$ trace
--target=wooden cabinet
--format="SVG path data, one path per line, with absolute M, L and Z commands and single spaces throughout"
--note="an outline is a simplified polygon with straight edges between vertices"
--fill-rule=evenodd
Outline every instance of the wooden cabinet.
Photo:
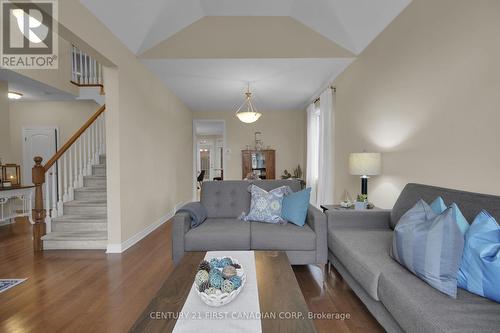
M 242 178 L 245 178 L 247 174 L 251 172 L 255 174 L 262 179 L 275 179 L 275 150 L 242 150 Z

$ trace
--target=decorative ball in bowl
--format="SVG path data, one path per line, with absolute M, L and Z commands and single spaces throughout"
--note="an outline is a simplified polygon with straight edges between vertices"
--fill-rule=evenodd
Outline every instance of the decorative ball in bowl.
M 244 270 L 239 263 L 237 259 L 230 257 L 221 257 L 217 258 L 213 258 L 208 261 L 204 260 L 200 262 L 193 286 L 204 303 L 210 306 L 217 307 L 227 304 L 234 300 L 241 291 L 246 281 L 246 275 Z

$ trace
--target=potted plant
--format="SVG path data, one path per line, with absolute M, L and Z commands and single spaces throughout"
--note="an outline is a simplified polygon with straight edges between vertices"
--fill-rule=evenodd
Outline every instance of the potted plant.
M 357 196 L 357 199 L 354 206 L 356 207 L 353 207 L 357 210 L 363 210 L 367 208 L 368 200 L 367 195 L 365 194 L 361 194 Z

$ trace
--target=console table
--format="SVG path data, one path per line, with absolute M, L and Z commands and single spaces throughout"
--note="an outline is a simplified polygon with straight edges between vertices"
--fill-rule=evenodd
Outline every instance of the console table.
M 31 213 L 32 209 L 32 198 L 33 194 L 34 186 L 24 186 L 22 187 L 0 188 L 0 222 L 3 222 L 12 219 L 16 217 L 28 217 L 30 222 L 30 223 L 34 224 Z M 7 204 L 10 200 L 20 199 L 22 202 L 22 212 L 18 213 L 17 211 Z

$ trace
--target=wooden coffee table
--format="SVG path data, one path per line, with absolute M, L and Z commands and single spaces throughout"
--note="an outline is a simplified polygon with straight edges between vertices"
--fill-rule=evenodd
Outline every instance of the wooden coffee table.
M 260 307 L 261 313 L 276 313 L 276 319 L 261 319 L 262 332 L 266 333 L 285 332 L 298 332 L 303 333 L 316 332 L 313 322 L 308 316 L 308 308 L 285 252 L 273 251 L 255 251 L 256 272 Z M 133 332 L 172 332 L 176 323 L 176 318 L 151 319 L 151 313 L 177 313 L 181 311 L 192 286 L 199 262 L 205 257 L 206 252 L 187 252 L 181 261 L 167 279 L 148 306 L 135 323 L 131 330 Z M 283 318 L 287 313 L 296 315 L 296 318 L 279 319 L 281 313 Z M 211 308 L 207 306 L 207 311 L 217 311 L 217 308 Z

